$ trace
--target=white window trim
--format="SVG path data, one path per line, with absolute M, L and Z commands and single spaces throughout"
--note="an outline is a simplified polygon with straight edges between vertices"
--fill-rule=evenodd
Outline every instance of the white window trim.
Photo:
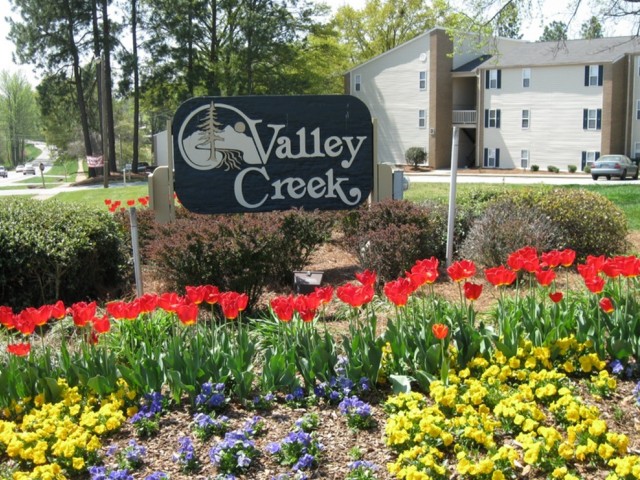
M 599 65 L 589 65 L 589 86 L 598 86 L 599 82 Z
M 490 70 L 489 71 L 489 83 L 488 88 L 491 89 L 497 89 L 498 79 L 498 70 L 496 69 L 492 69 Z
M 422 91 L 426 91 L 427 87 L 427 72 L 425 71 L 420 71 L 419 74 L 419 90 Z
M 531 69 L 529 68 L 523 68 L 522 71 L 522 87 L 525 88 L 529 88 L 531 83 Z
M 588 109 L 587 120 L 587 130 L 594 131 L 598 130 L 597 127 L 597 109 Z M 593 127 L 592 125 L 591 127 L 592 123 L 593 121 Z
M 495 168 L 496 166 L 496 149 L 494 148 L 488 148 L 487 151 L 487 168 Z
M 354 91 L 358 92 L 361 91 L 361 76 L 360 74 L 356 74 L 354 77 Z
M 528 149 L 522 149 L 520 155 L 520 164 L 521 168 L 526 169 L 528 169 L 530 164 L 530 153 Z
M 521 118 L 521 125 L 522 129 L 528 129 L 530 128 L 531 118 L 531 110 L 529 109 L 522 109 Z M 525 115 L 525 111 L 526 113 L 526 118 Z M 525 123 L 526 121 L 526 125 L 525 127 Z
M 418 128 L 422 129 L 426 129 L 426 110 L 422 109 L 418 110 Z

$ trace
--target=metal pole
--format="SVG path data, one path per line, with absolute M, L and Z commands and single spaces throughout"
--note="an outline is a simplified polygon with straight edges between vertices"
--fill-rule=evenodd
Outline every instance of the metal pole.
M 137 297 L 141 297 L 143 295 L 143 291 L 139 245 L 138 230 L 136 208 L 131 206 L 129 209 L 130 216 L 131 234 L 132 247 L 133 253 L 134 271 Z
M 457 168 L 458 164 L 459 129 L 459 127 L 453 126 L 452 142 L 451 165 L 450 192 L 449 199 L 448 224 L 447 238 L 446 259 L 446 265 L 451 266 L 453 255 L 453 249 L 455 222 L 456 204 Z

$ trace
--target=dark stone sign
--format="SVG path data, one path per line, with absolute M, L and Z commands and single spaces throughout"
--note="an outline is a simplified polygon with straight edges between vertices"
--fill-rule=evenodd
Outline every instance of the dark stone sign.
M 257 96 L 235 97 L 199 97 L 188 100 L 179 107 L 174 117 L 172 127 L 176 194 L 185 208 L 198 213 L 226 213 L 267 211 L 294 208 L 333 210 L 354 208 L 366 200 L 373 186 L 373 145 L 371 115 L 363 102 L 351 95 L 326 96 Z

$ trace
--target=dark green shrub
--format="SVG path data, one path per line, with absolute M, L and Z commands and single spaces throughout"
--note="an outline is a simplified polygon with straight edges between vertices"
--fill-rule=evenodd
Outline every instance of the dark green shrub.
M 110 295 L 120 295 L 126 286 L 129 260 L 125 251 L 126 233 L 110 214 L 103 211 L 55 201 L 41 201 L 21 198 L 1 200 L 0 206 L 0 304 L 21 308 L 54 302 L 59 299 L 67 303 L 88 299 L 103 298 Z
M 554 173 L 559 173 L 559 168 L 555 166 L 549 165 L 547 168 L 549 172 Z
M 405 153 L 405 159 L 407 163 L 415 168 L 420 164 L 424 163 L 427 155 L 424 149 L 420 147 L 410 147 Z
M 417 204 L 406 201 L 388 200 L 373 204 L 369 207 L 364 206 L 347 214 L 343 223 L 345 248 L 357 256 L 361 267 L 377 271 L 380 283 L 397 278 L 413 265 L 417 260 L 434 256 L 441 260 L 445 260 L 446 252 L 447 226 L 448 214 L 446 205 L 438 203 Z M 456 216 L 454 244 L 460 245 L 474 218 L 469 209 L 460 208 Z
M 518 203 L 507 197 L 494 201 L 479 219 L 472 226 L 459 252 L 460 257 L 472 260 L 477 263 L 486 267 L 493 267 L 506 263 L 508 255 L 519 248 L 526 246 L 534 246 L 540 251 L 546 251 L 559 246 L 559 240 L 556 229 L 539 209 Z
M 626 238 L 628 231 L 627 220 L 623 211 L 609 200 L 597 193 L 579 189 L 538 189 L 513 192 L 509 194 L 514 201 L 524 207 L 537 208 L 547 217 L 550 224 L 556 229 L 559 241 L 558 248 L 571 248 L 576 251 L 579 259 L 584 259 L 588 255 L 612 255 L 625 252 L 627 247 Z
M 584 169 L 583 167 L 583 172 L 587 174 L 591 173 L 591 166 L 589 165 L 585 165 Z
M 575 173 L 577 170 L 577 166 L 575 165 L 568 165 L 568 172 L 571 173 Z
M 537 165 L 531 165 L 530 169 L 531 169 L 532 172 L 538 172 L 539 170 L 539 166 Z
M 260 295 L 268 285 L 292 284 L 293 272 L 304 267 L 310 254 L 329 238 L 334 220 L 331 214 L 316 212 L 288 211 L 238 215 L 198 215 L 182 210 L 173 223 L 160 226 L 146 216 L 141 222 L 147 257 L 168 289 L 182 291 L 186 285 L 212 284 L 223 290 L 243 292 L 249 295 L 250 308 L 254 306 Z

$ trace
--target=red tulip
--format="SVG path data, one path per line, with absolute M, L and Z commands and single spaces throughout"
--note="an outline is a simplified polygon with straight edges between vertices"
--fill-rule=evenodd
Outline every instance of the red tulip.
M 586 264 L 594 267 L 598 273 L 600 273 L 605 262 L 606 262 L 606 258 L 604 255 L 598 256 L 599 257 L 589 255 L 586 259 Z
M 483 286 L 482 284 L 475 284 L 470 282 L 466 282 L 463 286 L 464 294 L 466 299 L 470 301 L 474 301 L 478 299 L 482 292 Z
M 24 311 L 20 313 L 13 316 L 13 326 L 24 335 L 29 335 L 34 332 L 36 325 L 35 318 Z
M 69 309 L 73 319 L 75 326 L 83 327 L 94 318 L 96 311 L 97 306 L 95 301 L 90 303 L 82 302 L 78 302 L 72 305 Z
M 183 298 L 174 292 L 166 292 L 157 297 L 157 306 L 167 312 L 175 312 L 178 306 L 184 303 Z
M 311 294 L 309 295 L 300 295 L 294 298 L 294 308 L 298 313 L 301 319 L 305 322 L 311 322 L 315 317 L 320 300 Z
M 175 312 L 181 322 L 185 325 L 192 325 L 196 323 L 198 314 L 198 306 L 197 304 L 186 301 L 176 307 Z
M 220 294 L 219 303 L 222 309 L 224 317 L 229 320 L 236 319 L 239 315 L 246 307 L 248 303 L 248 296 L 242 292 L 242 294 L 235 292 L 225 292 Z
M 27 307 L 21 312 L 21 316 L 28 318 L 28 322 L 32 323 L 36 326 L 43 326 L 49 319 L 51 315 L 51 310 L 49 307 L 45 308 L 41 307 L 38 309 L 31 307 Z
M 13 328 L 13 316 L 14 314 L 12 308 L 7 306 L 0 306 L 0 324 L 4 325 L 5 327 L 9 329 Z
M 432 331 L 437 340 L 442 340 L 447 337 L 448 333 L 449 330 L 447 326 L 443 324 L 437 323 L 432 326 Z
M 287 322 L 292 321 L 294 310 L 293 295 L 283 296 L 275 297 L 271 300 L 270 304 L 273 311 L 280 321 Z
M 520 249 L 510 254 L 507 261 L 508 266 L 515 271 L 524 270 L 531 273 L 539 270 L 539 262 L 537 254 L 537 251 L 534 247 L 528 246 Z
M 604 297 L 599 302 L 599 304 L 601 308 L 605 313 L 609 314 L 613 312 L 615 310 L 613 305 L 611 299 Z
M 640 275 L 640 258 L 633 256 L 628 256 L 624 257 L 617 257 L 618 266 L 621 274 L 623 276 L 626 278 L 634 278 Z
M 127 204 L 129 207 L 133 207 L 135 205 L 136 201 L 132 199 L 128 199 L 130 200 L 127 200 Z
M 105 199 L 104 201 L 105 205 L 109 206 L 110 204 L 111 206 L 112 200 L 110 199 Z
M 408 298 L 416 289 L 410 279 L 406 278 L 399 278 L 399 279 L 388 282 L 384 285 L 384 292 L 388 299 L 398 307 L 402 307 L 406 305 Z
M 488 282 L 497 287 L 510 285 L 515 281 L 517 276 L 515 272 L 503 266 L 490 268 L 485 270 L 485 276 Z
M 311 295 L 317 297 L 320 305 L 324 304 L 328 304 L 332 300 L 334 291 L 333 287 L 329 285 L 322 287 L 316 287 Z
M 461 260 L 452 264 L 447 268 L 447 272 L 452 280 L 455 282 L 461 282 L 466 280 L 474 276 L 476 272 L 476 266 L 472 261 L 468 260 Z
M 621 275 L 620 265 L 617 259 L 606 259 L 602 266 L 602 271 L 607 277 L 612 278 L 617 277 Z
M 603 290 L 605 285 L 605 281 L 602 277 L 598 276 L 594 276 L 592 277 L 583 279 L 586 286 L 592 293 L 597 294 L 601 293 Z
M 373 300 L 374 292 L 373 286 L 367 285 L 357 286 L 349 283 L 336 288 L 336 294 L 340 300 L 355 308 L 357 308 Z
M 556 276 L 555 271 L 551 270 L 540 270 L 534 273 L 537 280 L 540 285 L 544 287 L 547 287 L 555 280 Z
M 218 287 L 211 285 L 204 285 L 203 288 L 205 293 L 203 299 L 207 304 L 212 305 L 217 303 L 219 299 L 220 293 Z
M 201 304 L 204 300 L 205 294 L 206 294 L 206 290 L 204 286 L 185 286 L 185 297 L 191 302 L 197 305 Z
M 566 268 L 571 266 L 575 260 L 576 254 L 575 250 L 569 249 L 565 249 L 560 251 L 560 265 Z
M 92 320 L 94 330 L 100 334 L 108 332 L 110 330 L 111 324 L 107 315 L 100 318 L 96 317 Z
M 542 253 L 540 257 L 541 261 L 541 267 L 552 269 L 558 267 L 561 263 L 562 258 L 559 250 L 550 250 L 552 251 Z
M 563 293 L 559 291 L 555 291 L 557 292 L 553 292 L 549 293 L 549 298 L 555 303 L 559 303 L 563 298 Z
M 65 317 L 66 315 L 66 309 L 63 302 L 59 300 L 55 304 L 51 305 L 51 316 L 56 319 L 59 320 Z
M 138 305 L 139 303 L 141 313 L 148 313 L 153 311 L 157 308 L 158 304 L 158 296 L 154 294 L 145 294 L 137 299 Z
M 356 278 L 362 285 L 374 287 L 376 283 L 377 279 L 377 274 L 367 269 L 362 272 L 356 273 L 355 276 Z
M 17 356 L 25 356 L 29 354 L 31 347 L 30 343 L 20 343 L 16 344 L 11 344 L 7 345 L 7 351 L 11 354 Z
M 414 269 L 419 270 L 433 270 L 437 271 L 439 267 L 439 260 L 433 256 L 428 259 L 417 260 L 411 270 L 413 271 Z

